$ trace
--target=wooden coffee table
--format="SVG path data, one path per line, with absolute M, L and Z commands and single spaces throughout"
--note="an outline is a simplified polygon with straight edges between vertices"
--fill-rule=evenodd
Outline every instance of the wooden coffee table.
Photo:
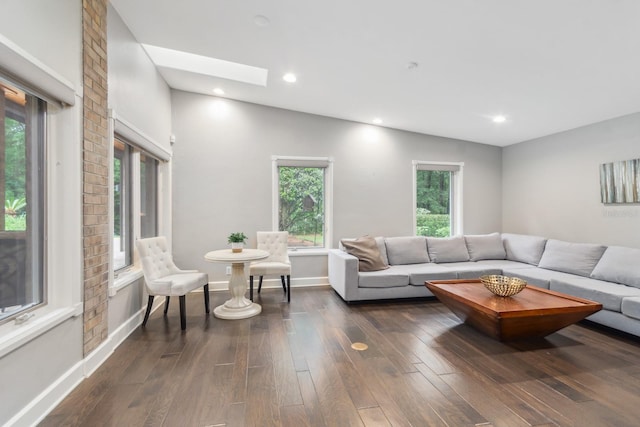
M 532 337 L 542 337 L 577 322 L 602 309 L 602 305 L 592 301 L 529 285 L 521 292 L 511 297 L 501 297 L 495 295 L 485 288 L 478 278 L 468 280 L 446 280 L 425 282 L 426 286 L 442 303 L 453 311 L 461 320 L 482 332 L 500 341 L 515 340 Z

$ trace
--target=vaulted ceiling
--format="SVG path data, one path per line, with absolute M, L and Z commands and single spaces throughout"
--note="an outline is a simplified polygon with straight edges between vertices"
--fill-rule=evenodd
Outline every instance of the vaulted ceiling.
M 495 145 L 504 146 L 640 111 L 640 0 L 319 0 L 111 0 L 112 5 L 148 53 L 171 88 L 214 96 L 215 87 L 224 90 L 224 97 L 265 105 L 367 123 L 379 117 L 381 126 Z M 294 73 L 298 79 L 294 84 L 282 80 L 285 73 Z M 492 121 L 497 116 L 504 116 L 502 124 Z

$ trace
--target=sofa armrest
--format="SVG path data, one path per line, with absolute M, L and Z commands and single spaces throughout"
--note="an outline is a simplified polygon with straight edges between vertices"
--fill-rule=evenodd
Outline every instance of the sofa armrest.
M 358 282 L 358 260 L 356 257 L 338 249 L 330 249 L 328 255 L 328 267 L 329 281 L 331 285 L 336 291 L 346 302 L 354 299 L 357 292 Z

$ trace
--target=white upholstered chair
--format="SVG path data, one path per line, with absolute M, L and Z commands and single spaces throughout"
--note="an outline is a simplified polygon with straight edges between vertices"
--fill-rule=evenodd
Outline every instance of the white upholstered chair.
M 192 270 L 181 270 L 174 264 L 171 252 L 164 236 L 136 240 L 136 245 L 142 266 L 146 290 L 149 296 L 148 303 L 142 327 L 146 325 L 155 296 L 166 296 L 164 314 L 166 315 L 171 296 L 178 296 L 180 303 L 180 313 L 181 329 L 186 330 L 186 308 L 185 295 L 189 292 L 200 287 L 204 286 L 204 298 L 206 314 L 210 313 L 209 304 L 208 274 Z
M 259 276 L 258 294 L 260 293 L 263 279 L 263 276 L 274 275 L 280 276 L 282 285 L 284 290 L 287 295 L 287 301 L 290 302 L 290 286 L 291 264 L 288 255 L 288 232 L 257 232 L 257 249 L 268 251 L 271 255 L 263 260 L 251 262 L 250 267 L 250 299 L 253 300 L 253 276 Z M 285 283 L 285 275 L 286 277 L 286 286 Z

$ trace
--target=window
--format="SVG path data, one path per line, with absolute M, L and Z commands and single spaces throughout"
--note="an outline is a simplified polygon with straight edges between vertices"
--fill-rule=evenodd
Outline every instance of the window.
M 158 171 L 158 160 L 144 153 L 140 153 L 140 237 L 144 238 L 157 236 L 158 230 L 157 219 L 158 203 L 157 205 Z
M 331 218 L 331 199 L 332 161 L 327 158 L 308 158 L 274 157 L 273 161 L 274 177 L 274 229 L 289 232 L 289 247 L 295 249 L 329 248 L 331 240 L 330 232 Z
M 2 202 L 2 215 L 0 215 L 0 321 L 14 317 L 22 312 L 45 302 L 44 265 L 44 180 L 45 124 L 46 102 L 10 84 L 0 80 L 0 198 Z
M 113 171 L 113 192 L 114 196 L 113 227 L 113 251 L 114 271 L 125 268 L 133 263 L 132 258 L 133 236 L 138 235 L 143 238 L 156 236 L 158 232 L 157 216 L 158 208 L 158 160 L 134 146 L 127 144 L 121 138 L 115 137 L 114 142 Z M 133 223 L 133 217 L 139 217 L 139 223 Z
M 119 270 L 131 264 L 131 193 L 130 146 L 119 139 L 114 139 L 113 177 L 114 209 L 113 216 L 114 220 L 113 251 L 113 256 L 114 270 Z
M 447 237 L 462 233 L 461 206 L 462 167 L 464 163 L 452 163 L 420 162 L 414 161 L 414 222 L 416 235 L 438 237 Z

